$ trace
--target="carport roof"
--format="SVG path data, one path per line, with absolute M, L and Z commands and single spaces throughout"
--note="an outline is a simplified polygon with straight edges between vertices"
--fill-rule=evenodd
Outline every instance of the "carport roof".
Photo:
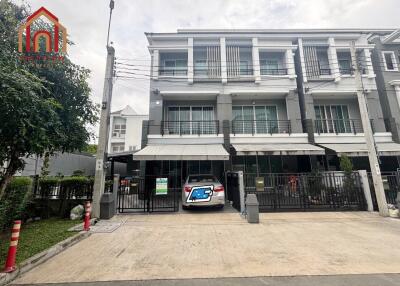
M 323 147 L 335 151 L 339 156 L 345 154 L 348 156 L 353 157 L 364 156 L 368 156 L 367 148 L 366 144 L 362 143 L 353 143 L 347 144 L 343 143 L 339 144 L 318 144 Z M 400 156 L 400 144 L 392 142 L 387 142 L 385 143 L 376 143 L 378 154 L 380 156 Z
M 133 156 L 133 160 L 141 160 L 145 161 L 154 160 L 221 160 L 229 160 L 229 154 L 224 148 L 221 144 L 209 144 L 187 145 L 170 144 L 166 145 L 150 145 L 137 152 Z

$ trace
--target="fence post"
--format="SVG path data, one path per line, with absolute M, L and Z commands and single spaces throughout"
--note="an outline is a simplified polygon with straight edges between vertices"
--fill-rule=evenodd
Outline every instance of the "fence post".
M 373 206 L 371 193 L 369 183 L 367 174 L 366 170 L 358 170 L 361 180 L 361 183 L 365 197 L 367 204 L 367 210 L 370 212 L 374 211 L 373 210 Z
M 238 171 L 238 179 L 239 187 L 240 205 L 240 213 L 243 214 L 245 213 L 245 193 L 244 186 L 243 171 Z
M 118 207 L 118 196 L 120 180 L 120 174 L 114 174 L 113 183 L 113 189 L 112 189 L 114 200 L 114 213 L 115 213 Z

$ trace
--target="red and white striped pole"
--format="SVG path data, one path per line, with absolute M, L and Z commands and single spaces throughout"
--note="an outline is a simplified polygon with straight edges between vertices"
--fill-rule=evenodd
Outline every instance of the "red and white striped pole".
M 83 230 L 85 231 L 89 231 L 90 229 L 90 219 L 91 209 L 91 205 L 90 201 L 87 201 L 85 204 L 85 210 L 84 225 Z
M 4 272 L 8 273 L 16 270 L 16 258 L 17 248 L 19 237 L 20 230 L 21 226 L 21 220 L 16 220 L 12 229 L 10 244 L 8 252 L 7 260 L 6 260 Z

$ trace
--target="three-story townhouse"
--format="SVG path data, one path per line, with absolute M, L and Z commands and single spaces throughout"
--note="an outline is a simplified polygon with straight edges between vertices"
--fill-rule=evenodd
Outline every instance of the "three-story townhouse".
M 399 68 L 400 62 L 400 30 L 396 30 L 390 33 L 373 33 L 369 38 L 370 43 L 374 44 L 374 49 L 371 56 L 375 74 L 379 97 L 383 112 L 386 127 L 392 134 L 394 142 L 400 143 L 400 72 Z M 387 157 L 384 163 L 387 170 L 396 170 L 399 166 L 398 157 L 391 156 L 393 157 Z
M 357 89 L 352 56 L 350 50 L 351 42 L 355 42 L 356 54 L 356 61 L 362 73 L 362 82 L 367 104 L 370 123 L 374 134 L 375 144 L 382 163 L 381 169 L 385 171 L 395 170 L 394 156 L 398 155 L 400 150 L 398 144 L 394 143 L 392 133 L 385 126 L 384 117 L 380 103 L 380 98 L 375 80 L 376 76 L 371 59 L 371 53 L 374 49 L 374 45 L 368 42 L 368 37 L 372 31 L 347 29 L 341 30 L 317 30 L 299 31 L 297 40 L 298 48 L 296 55 L 299 94 L 304 125 L 308 132 L 310 142 L 326 149 L 326 156 L 317 157 L 317 165 L 324 170 L 339 170 L 339 157 L 344 154 L 351 157 L 355 169 L 364 169 L 369 170 L 369 164 L 367 156 L 367 151 L 357 96 Z
M 295 31 L 265 30 L 180 30 L 176 33 L 147 33 L 152 61 L 150 88 L 150 99 L 149 122 L 144 131 L 145 148 L 135 154 L 134 158 L 148 163 L 143 171 L 148 176 L 156 176 L 174 174 L 177 179 L 173 184 L 178 187 L 188 174 L 212 173 L 224 181 L 224 175 L 227 170 L 245 170 L 249 184 L 254 184 L 254 177 L 269 173 L 308 172 L 312 169 L 312 157 L 325 155 L 324 149 L 310 143 L 307 135 L 303 129 L 296 79 L 295 58 L 298 36 Z

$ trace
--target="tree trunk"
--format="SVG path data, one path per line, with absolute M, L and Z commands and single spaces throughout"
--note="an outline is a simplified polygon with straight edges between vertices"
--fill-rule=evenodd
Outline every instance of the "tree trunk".
M 7 186 L 11 180 L 13 176 L 23 165 L 24 164 L 22 160 L 17 155 L 13 154 L 10 159 L 6 171 L 0 181 L 0 199 L 1 201 L 4 195 L 5 195 L 5 191 Z

